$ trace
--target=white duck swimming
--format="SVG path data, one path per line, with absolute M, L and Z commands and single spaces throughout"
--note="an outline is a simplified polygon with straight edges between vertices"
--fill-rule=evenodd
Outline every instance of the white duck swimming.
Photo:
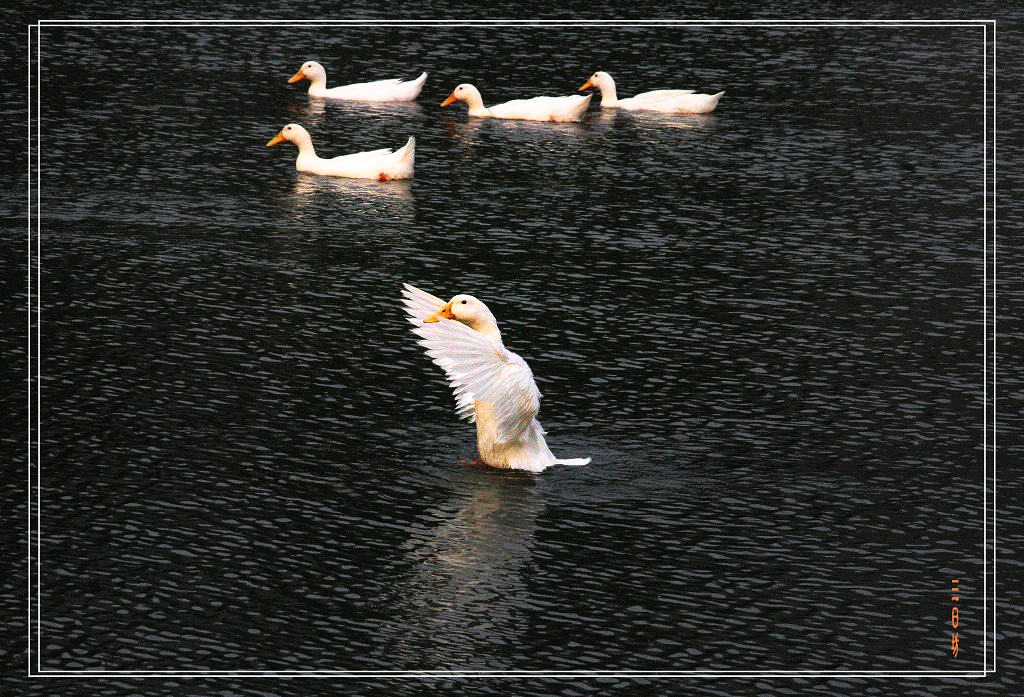
M 307 172 L 322 175 L 366 179 L 377 179 L 381 181 L 412 178 L 414 171 L 415 149 L 415 137 L 410 137 L 405 146 L 396 151 L 388 148 L 362 152 L 327 159 L 321 158 L 316 154 L 310 135 L 306 129 L 299 125 L 293 123 L 287 125 L 265 145 L 272 147 L 287 140 L 297 146 L 299 152 L 296 162 L 296 169 L 301 172 Z
M 475 86 L 465 83 L 457 86 L 453 91 L 439 106 L 445 107 L 457 101 L 466 101 L 468 108 L 469 116 L 505 119 L 562 122 L 579 122 L 587 110 L 591 97 L 575 95 L 556 97 L 542 97 L 514 100 L 489 107 L 484 106 L 481 94 Z
M 626 99 L 618 99 L 614 80 L 607 72 L 597 71 L 579 89 L 579 91 L 595 88 L 599 89 L 602 95 L 601 108 L 619 108 L 627 110 L 643 110 L 669 113 L 692 114 L 700 114 L 713 112 L 725 91 L 713 95 L 697 94 L 692 90 L 658 90 L 642 93 Z
M 529 367 L 523 359 L 505 348 L 493 315 L 484 303 L 472 296 L 459 294 L 447 302 L 408 284 L 403 284 L 403 303 L 409 320 L 415 327 L 412 331 L 422 338 L 421 343 L 435 363 L 443 368 L 455 393 L 458 416 L 476 422 L 478 448 L 481 459 L 489 466 L 539 472 L 553 465 L 587 465 L 591 458 L 559 459 L 553 455 L 546 444 L 542 427 L 536 420 L 541 396 Z
M 320 63 L 308 60 L 288 81 L 289 85 L 307 78 L 311 83 L 307 93 L 311 96 L 342 100 L 377 102 L 397 102 L 414 101 L 420 93 L 427 76 L 426 71 L 414 80 L 389 79 L 340 86 L 327 89 L 326 84 L 326 71 Z

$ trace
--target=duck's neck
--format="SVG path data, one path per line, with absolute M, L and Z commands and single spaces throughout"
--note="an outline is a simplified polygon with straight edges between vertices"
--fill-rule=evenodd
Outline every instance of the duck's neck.
M 479 91 L 471 90 L 464 100 L 466 102 L 469 115 L 478 117 L 483 116 L 490 116 L 491 112 L 484 104 Z
M 318 159 L 311 139 L 307 139 L 294 141 L 294 143 L 298 149 L 298 160 L 309 159 Z
M 617 97 L 617 92 L 614 80 L 609 76 L 602 82 L 606 83 L 600 87 L 602 97 L 601 102 L 601 107 L 613 107 L 617 106 L 619 101 Z
M 311 96 L 318 97 L 325 95 L 326 90 L 326 74 L 310 77 L 310 86 L 307 93 Z
M 484 319 L 478 321 L 471 326 L 471 328 L 486 336 L 490 337 L 503 346 L 501 334 L 494 320 L 492 319 Z

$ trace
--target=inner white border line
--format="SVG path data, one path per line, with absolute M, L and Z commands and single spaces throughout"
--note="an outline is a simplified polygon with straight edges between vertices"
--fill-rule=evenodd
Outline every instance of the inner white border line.
M 744 677 L 756 676 L 801 677 L 813 673 L 812 677 L 947 677 L 984 676 L 984 671 L 975 670 L 953 671 L 929 670 L 828 670 L 813 671 L 776 669 L 761 671 L 742 669 L 648 670 L 637 669 L 621 670 L 506 670 L 365 670 L 321 669 L 304 671 L 297 669 L 272 670 L 268 669 L 230 670 L 127 670 L 87 669 L 75 670 L 55 669 L 41 672 L 42 677 L 62 677 L 86 675 L 100 677 L 126 676 L 131 677 L 213 676 L 220 677 L 244 676 L 319 677 L 403 677 L 497 676 L 520 677 L 553 676 L 590 677 L 613 677 L 622 675 L 636 677 L 670 677 L 691 676 Z
M 989 405 L 987 385 L 988 309 L 988 258 L 987 254 L 988 224 L 987 210 L 988 202 L 987 188 L 988 166 L 987 116 L 988 110 L 988 28 L 986 24 L 983 35 L 983 262 L 983 385 L 983 545 L 983 596 L 986 602 L 983 617 L 983 666 L 987 671 L 988 661 L 988 636 L 987 632 L 988 616 L 987 604 L 988 590 L 988 506 L 988 413 Z
M 992 127 L 993 131 L 992 148 L 992 255 L 993 275 L 992 298 L 993 305 L 992 328 L 992 406 L 993 414 L 992 437 L 992 468 L 993 508 L 992 515 L 993 537 L 992 541 L 993 549 L 992 562 L 993 574 L 992 635 L 993 646 L 992 659 L 992 672 L 996 671 L 997 655 L 997 589 L 996 585 L 997 549 L 997 506 L 996 502 L 997 486 L 997 475 L 996 471 L 997 451 L 996 405 L 997 399 L 996 383 L 997 343 L 997 332 L 996 328 L 997 318 L 996 300 L 997 296 L 996 270 L 997 256 L 997 128 L 996 124 L 997 82 L 996 58 L 997 50 L 997 27 L 993 20 L 992 27 Z
M 31 501 L 32 497 L 32 411 L 33 401 L 32 389 L 33 385 L 32 374 L 32 243 L 33 215 L 32 136 L 33 110 L 32 105 L 33 87 L 31 58 L 32 54 L 34 26 L 29 24 L 27 42 L 28 47 L 27 74 L 27 132 L 28 136 L 26 154 L 27 176 L 27 227 L 28 231 L 27 248 L 27 293 L 26 297 L 27 315 L 27 393 L 28 403 L 26 464 L 27 468 L 27 545 L 28 549 L 27 598 L 27 672 L 32 675 L 32 635 L 33 599 L 32 590 L 33 530 Z
M 463 21 L 428 21 L 420 23 L 403 22 L 385 25 L 392 28 L 474 26 L 472 27 L 494 27 L 521 26 L 539 28 L 545 27 L 558 28 L 578 28 L 585 23 L 562 21 L 539 24 L 510 24 L 486 22 Z M 130 23 L 118 23 L 108 21 L 88 24 L 78 24 L 62 22 L 51 22 L 40 26 L 53 27 L 166 27 L 180 27 L 192 25 L 170 24 L 164 21 L 142 21 Z M 305 27 L 336 26 L 336 22 L 316 20 L 274 22 L 272 25 L 260 22 L 238 20 L 197 26 L 237 27 L 244 26 L 301 26 Z M 763 24 L 755 23 L 731 24 L 727 26 L 792 28 L 814 26 L 843 27 L 870 27 L 875 25 L 857 23 L 841 20 L 839 24 L 815 25 L 788 23 Z M 679 24 L 665 21 L 654 24 L 640 25 L 646 27 L 687 28 L 693 26 L 703 27 L 717 25 L 705 25 Z M 964 28 L 983 26 L 979 22 L 969 23 L 960 22 L 938 25 L 943 27 Z M 932 26 L 913 23 L 886 24 L 884 28 L 895 27 L 913 27 Z M 631 27 L 639 25 L 632 23 L 607 23 L 599 26 L 604 27 Z M 379 26 L 371 23 L 355 25 L 346 24 L 343 26 Z
M 824 19 L 818 20 L 790 19 L 786 20 L 770 19 L 703 20 L 649 19 L 624 20 L 610 19 L 567 20 L 561 19 L 442 19 L 435 18 L 418 20 L 398 19 L 359 20 L 351 19 L 295 19 L 287 20 L 265 19 L 234 20 L 200 19 L 156 19 L 150 20 L 110 19 L 98 20 L 74 19 L 38 20 L 37 25 L 97 26 L 114 25 L 154 25 L 183 26 L 230 25 L 240 24 L 253 25 L 298 25 L 302 24 L 368 26 L 421 25 L 431 24 L 446 25 L 543 26 L 547 25 L 570 26 L 590 25 L 607 26 L 655 26 L 664 25 L 687 26 L 732 26 L 753 25 L 776 26 L 828 26 L 838 24 L 869 26 L 904 25 L 919 26 L 966 26 L 995 23 L 995 19 Z
M 35 414 L 36 418 L 36 494 L 37 502 L 35 512 L 36 555 L 36 641 L 36 671 L 42 673 L 41 659 L 41 490 L 41 362 L 41 185 L 41 28 L 36 28 L 36 72 L 37 78 L 35 94 L 36 98 L 35 126 L 36 146 L 36 260 L 36 369 L 37 373 Z
M 28 329 L 29 420 L 28 467 L 28 566 L 28 676 L 33 677 L 253 677 L 624 677 L 786 677 L 809 676 L 836 677 L 984 677 L 995 670 L 995 639 L 993 635 L 993 668 L 988 668 L 988 412 L 988 180 L 988 26 L 992 26 L 993 57 L 992 94 L 993 157 L 992 166 L 993 188 L 992 364 L 993 532 L 993 633 L 995 628 L 996 579 L 995 572 L 995 433 L 996 423 L 995 400 L 995 282 L 995 136 L 995 49 L 996 20 L 631 20 L 586 20 L 569 22 L 564 20 L 243 20 L 40 20 L 28 27 L 28 109 L 28 192 Z M 36 54 L 36 187 L 36 350 L 40 348 L 41 334 L 41 27 L 60 27 L 307 26 L 331 25 L 407 27 L 442 26 L 485 26 L 576 27 L 587 24 L 612 27 L 640 26 L 677 28 L 718 26 L 793 27 L 962 27 L 983 26 L 983 62 L 984 92 L 983 115 L 983 394 L 983 596 L 984 600 L 983 671 L 905 671 L 801 670 L 579 671 L 368 671 L 353 670 L 285 671 L 249 670 L 228 671 L 175 670 L 41 670 L 41 518 L 35 522 L 36 640 L 36 671 L 32 672 L 32 533 L 33 529 L 31 437 L 32 427 L 32 206 L 32 51 L 34 30 Z M 37 354 L 36 373 L 36 516 L 41 512 L 41 359 Z

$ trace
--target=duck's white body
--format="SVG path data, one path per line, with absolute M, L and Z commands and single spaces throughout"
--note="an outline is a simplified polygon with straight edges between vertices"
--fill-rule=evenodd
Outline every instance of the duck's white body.
M 614 80 L 608 73 L 601 71 L 593 75 L 580 89 L 581 91 L 593 87 L 599 88 L 602 96 L 601 108 L 617 108 L 627 110 L 655 111 L 665 113 L 692 114 L 701 114 L 713 112 L 725 91 L 711 95 L 695 93 L 691 90 L 658 90 L 642 93 L 630 98 L 618 99 Z
M 541 396 L 528 365 L 521 357 L 505 348 L 493 317 L 485 305 L 471 296 L 458 295 L 449 303 L 410 285 L 404 283 L 403 300 L 408 319 L 433 361 L 444 369 L 456 396 L 458 415 L 476 423 L 479 454 L 484 463 L 493 467 L 539 472 L 553 465 L 586 465 L 591 459 L 559 459 L 552 454 L 544 438 L 545 432 L 536 419 Z
M 288 124 L 267 145 L 272 146 L 285 140 L 292 142 L 298 147 L 299 152 L 296 161 L 296 169 L 301 172 L 306 172 L 321 175 L 365 179 L 377 179 L 383 181 L 412 178 L 414 172 L 415 150 L 415 138 L 411 136 L 403 147 L 395 151 L 388 148 L 362 152 L 326 159 L 318 156 L 314 148 L 309 133 L 299 124 Z
M 296 74 L 289 79 L 289 84 L 305 79 L 311 80 L 308 92 L 310 96 L 329 99 L 374 102 L 402 102 L 413 101 L 418 97 L 427 78 L 426 71 L 414 80 L 388 79 L 327 88 L 326 72 L 321 64 L 312 61 L 304 64 Z
M 591 96 L 574 95 L 557 97 L 542 96 L 529 99 L 518 99 L 488 107 L 484 105 L 481 94 L 475 86 L 465 83 L 458 86 L 440 106 L 444 107 L 456 101 L 463 101 L 467 103 L 469 115 L 474 117 L 555 122 L 579 122 L 589 107 Z

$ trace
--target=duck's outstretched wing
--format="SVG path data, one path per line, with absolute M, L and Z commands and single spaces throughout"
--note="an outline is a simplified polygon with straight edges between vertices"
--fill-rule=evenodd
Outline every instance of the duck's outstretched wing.
M 537 416 L 541 396 L 529 367 L 522 358 L 504 348 L 501 343 L 457 321 L 440 317 L 438 322 L 426 324 L 422 320 L 442 308 L 446 302 L 407 284 L 403 292 L 405 306 L 411 322 L 417 325 L 413 330 L 435 363 L 443 368 L 456 396 L 460 415 L 467 409 L 472 414 L 475 400 L 484 402 L 492 406 L 496 422 L 496 437 L 498 442 L 506 442 L 518 438 Z
M 425 318 L 441 310 L 446 305 L 445 301 L 427 292 L 403 282 L 403 302 L 407 315 L 408 321 L 414 325 L 418 326 L 422 325 Z
M 427 292 L 408 284 L 403 284 L 403 303 L 408 321 L 416 327 L 430 326 L 424 324 L 423 320 L 429 316 L 436 313 L 442 309 L 447 302 Z M 460 418 L 475 422 L 474 395 L 468 391 L 456 395 L 457 402 L 456 413 Z

